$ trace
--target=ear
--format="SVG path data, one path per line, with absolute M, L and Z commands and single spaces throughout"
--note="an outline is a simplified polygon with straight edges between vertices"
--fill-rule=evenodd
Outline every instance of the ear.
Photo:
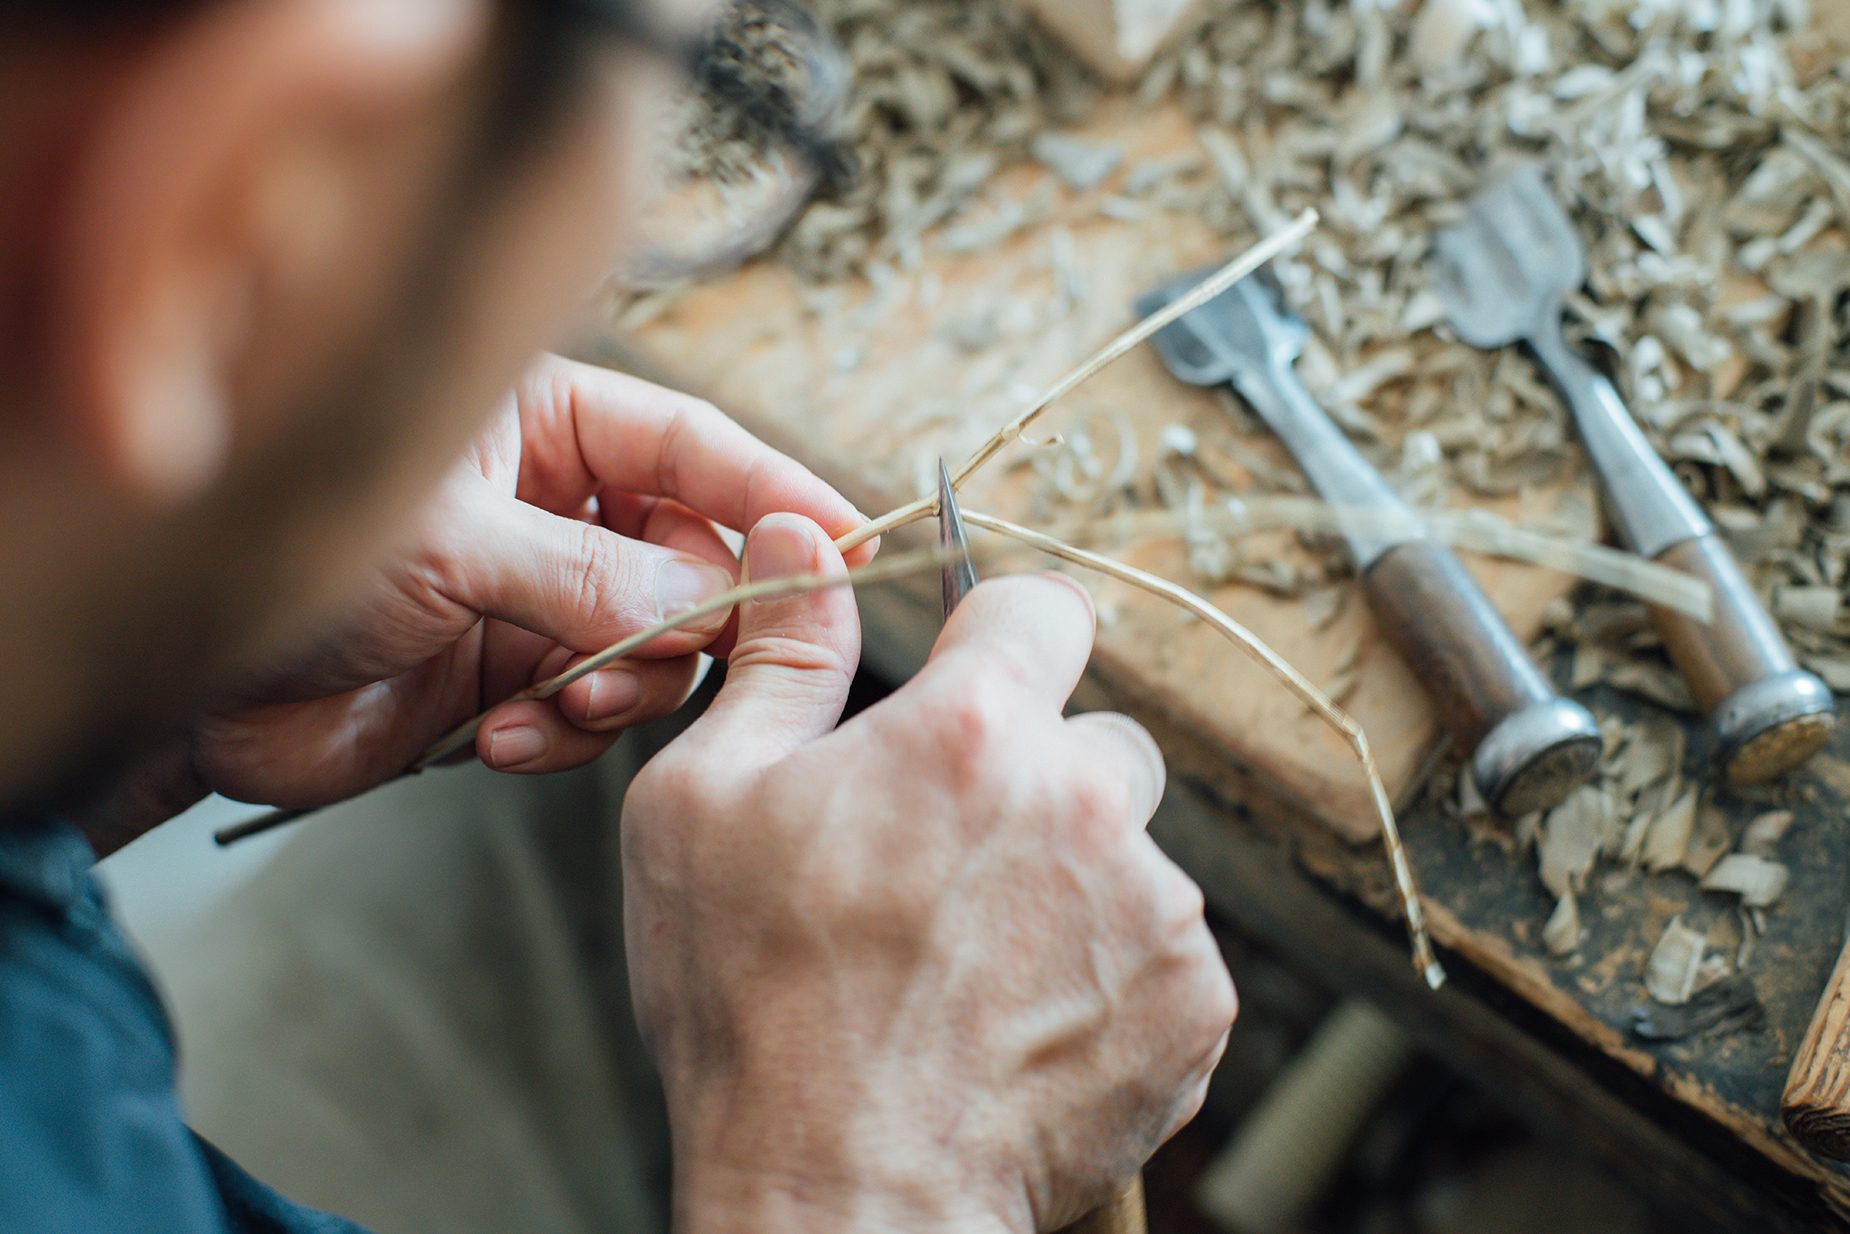
M 286 321 L 292 341 L 319 328 L 312 298 L 352 299 L 356 268 L 381 255 L 379 158 L 356 158 L 351 134 L 413 129 L 460 80 L 485 41 L 490 7 L 482 0 L 238 0 L 203 7 L 197 15 L 158 30 L 118 61 L 79 134 L 46 267 L 44 334 L 47 389 L 105 481 L 147 505 L 182 503 L 210 485 L 247 432 L 252 387 L 275 381 L 255 356 L 259 333 L 273 341 Z

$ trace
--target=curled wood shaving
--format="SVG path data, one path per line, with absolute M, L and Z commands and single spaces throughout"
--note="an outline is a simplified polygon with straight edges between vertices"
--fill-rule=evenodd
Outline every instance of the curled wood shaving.
M 1539 858 L 1541 878 L 1545 886 L 1558 897 L 1585 890 L 1589 876 L 1602 847 L 1602 817 L 1605 811 L 1601 793 L 1594 786 L 1583 786 L 1570 795 L 1563 803 L 1547 813 L 1543 818 Z
M 1703 890 L 1738 895 L 1743 905 L 1749 909 L 1770 907 L 1783 895 L 1789 879 L 1789 870 L 1785 865 L 1753 854 L 1737 852 L 1723 857 L 1702 879 L 1700 885 Z
M 1707 936 L 1686 926 L 1678 916 L 1668 924 L 1647 960 L 1644 981 L 1647 992 L 1654 1001 L 1673 1006 L 1686 1004 L 1695 990 L 1706 952 Z
M 1579 950 L 1583 934 L 1576 896 L 1570 891 L 1561 896 L 1543 929 L 1542 940 L 1549 953 L 1558 958 L 1570 956 Z
M 1695 823 L 1698 800 L 1698 789 L 1689 788 L 1651 822 L 1645 836 L 1641 856 L 1644 866 L 1655 872 L 1679 868 L 1686 859 Z
M 1615 548 L 1521 528 L 1485 511 L 1410 511 L 1400 508 L 1339 506 L 1318 498 L 1256 496 L 1197 510 L 1187 521 L 1190 533 L 1214 532 L 1231 537 L 1281 529 L 1328 535 L 1341 533 L 1349 520 L 1359 517 L 1390 533 L 1426 534 L 1466 551 L 1547 567 L 1706 621 L 1712 613 L 1713 597 L 1708 584 L 1685 573 Z M 1144 512 L 1117 515 L 1070 528 L 1070 533 L 1090 539 L 1105 536 L 1129 538 L 1175 533 L 1175 514 Z
M 1739 852 L 1771 860 L 1775 857 L 1779 843 L 1792 825 L 1795 815 L 1791 810 L 1776 810 L 1764 813 L 1753 819 L 1744 831 L 1738 847 Z

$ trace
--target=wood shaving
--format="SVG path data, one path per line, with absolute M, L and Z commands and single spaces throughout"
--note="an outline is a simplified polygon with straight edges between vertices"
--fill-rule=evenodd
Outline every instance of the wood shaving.
M 1784 865 L 1753 854 L 1737 852 L 1723 857 L 1702 879 L 1700 885 L 1703 890 L 1737 895 L 1746 908 L 1768 908 L 1783 895 L 1789 879 L 1789 869 Z
M 1539 854 L 1540 873 L 1543 884 L 1558 897 L 1586 889 L 1588 878 L 1602 847 L 1602 822 L 1606 811 L 1602 796 L 1596 788 L 1584 785 L 1544 817 Z
M 1654 873 L 1680 867 L 1686 859 L 1693 833 L 1697 809 L 1698 791 L 1692 787 L 1683 794 L 1667 809 L 1652 821 L 1645 837 L 1641 855 L 1642 863 Z
M 1542 941 L 1549 954 L 1559 958 L 1570 956 L 1579 950 L 1583 934 L 1576 897 L 1571 891 L 1560 897 L 1542 932 Z
M 1069 135 L 1057 133 L 1044 133 L 1036 136 L 1029 145 L 1032 155 L 1061 178 L 1069 188 L 1079 191 L 1091 189 L 1103 183 L 1123 162 L 1124 154 L 1121 148 L 1092 143 Z
M 1698 806 L 1696 822 L 1684 862 L 1684 870 L 1699 879 L 1705 878 L 1732 846 L 1725 813 L 1713 803 L 1705 800 Z
M 1644 975 L 1645 990 L 1653 1000 L 1671 1006 L 1686 1004 L 1694 992 L 1705 956 L 1707 941 L 1705 935 L 1687 927 L 1678 916 L 1670 921 L 1647 960 Z
M 1744 831 L 1738 847 L 1739 852 L 1770 860 L 1774 858 L 1781 840 L 1794 821 L 1794 813 L 1789 810 L 1777 810 L 1761 814 L 1750 822 Z

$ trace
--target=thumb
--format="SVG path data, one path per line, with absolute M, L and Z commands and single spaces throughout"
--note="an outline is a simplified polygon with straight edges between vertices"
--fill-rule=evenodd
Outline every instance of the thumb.
M 793 596 L 749 602 L 739 608 L 737 645 L 730 656 L 726 682 L 705 715 L 683 739 L 699 746 L 725 750 L 730 766 L 743 772 L 767 766 L 831 731 L 839 721 L 860 653 L 860 624 L 852 589 L 844 586 Z M 819 525 L 800 515 L 781 513 L 765 517 L 749 534 L 744 555 L 744 576 L 753 582 L 804 574 L 845 575 L 848 567 Z

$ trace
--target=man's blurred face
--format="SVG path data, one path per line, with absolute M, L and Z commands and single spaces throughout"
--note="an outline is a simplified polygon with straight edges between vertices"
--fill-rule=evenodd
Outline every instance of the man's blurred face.
M 302 333 L 281 322 L 259 356 L 276 383 L 261 398 L 280 414 L 277 432 L 223 512 L 233 518 L 285 491 L 294 516 L 274 533 L 301 565 L 271 572 L 277 609 L 252 632 L 263 642 L 326 602 L 407 518 L 499 402 L 522 366 L 561 335 L 612 267 L 626 229 L 628 186 L 647 163 L 636 115 L 667 71 L 631 50 L 574 43 L 571 30 L 528 32 L 526 46 L 489 46 L 481 68 L 433 106 L 421 131 L 408 133 L 405 147 L 379 151 L 376 181 L 404 210 L 375 241 L 378 263 L 352 297 L 334 291 L 306 307 Z M 311 351 L 298 343 L 303 333 L 319 334 L 323 345 Z
M 0 135 L 18 158 L 0 157 L 0 196 L 29 203 L 0 225 L 0 324 L 23 321 L 19 345 L 0 344 L 0 642 L 0 704 L 49 697 L 71 710 L 45 731 L 83 727 L 100 714 L 133 731 L 248 658 L 289 647 L 390 545 L 525 364 L 583 309 L 622 245 L 631 186 L 647 162 L 640 117 L 675 70 L 583 19 L 537 19 L 526 5 L 464 0 L 225 0 L 193 5 L 175 23 L 106 39 L 1 35 Z M 706 4 L 656 5 L 658 20 L 688 26 Z

